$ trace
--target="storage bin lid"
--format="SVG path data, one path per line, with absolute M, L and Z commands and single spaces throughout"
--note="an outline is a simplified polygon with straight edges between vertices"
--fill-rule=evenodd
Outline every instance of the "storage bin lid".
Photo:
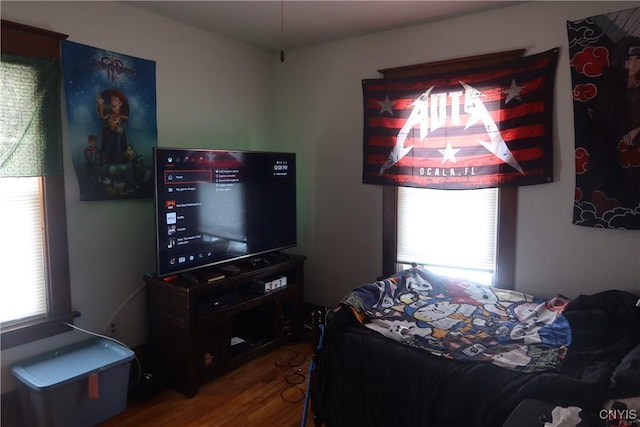
M 133 351 L 108 339 L 96 338 L 71 345 L 23 360 L 10 368 L 16 378 L 32 388 L 39 389 L 61 385 L 92 373 L 106 370 L 115 365 L 130 361 L 135 357 Z

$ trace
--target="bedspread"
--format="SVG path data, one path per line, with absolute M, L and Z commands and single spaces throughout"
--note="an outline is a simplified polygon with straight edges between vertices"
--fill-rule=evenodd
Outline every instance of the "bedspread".
M 561 296 L 548 300 L 515 291 L 499 289 L 467 281 L 440 276 L 418 266 L 391 276 L 386 279 L 358 287 L 346 296 L 341 303 L 351 306 L 360 321 L 367 327 L 404 344 L 423 349 L 435 355 L 458 360 L 490 363 L 508 369 L 525 372 L 543 371 L 558 368 L 571 342 L 571 327 L 562 312 L 570 300 Z
M 505 300 L 510 292 L 489 288 L 468 287 L 463 281 L 454 281 L 433 277 L 427 272 L 410 271 L 393 276 L 390 280 L 365 285 L 346 296 L 344 303 L 326 313 L 324 327 L 317 330 L 324 343 L 314 354 L 315 379 L 312 383 L 312 404 L 315 418 L 332 427 L 378 427 L 399 426 L 443 427 L 447 426 L 500 427 L 519 403 L 526 399 L 541 400 L 557 406 L 577 406 L 587 413 L 598 414 L 607 400 L 638 396 L 640 392 L 640 303 L 638 295 L 622 290 L 611 289 L 593 294 L 575 296 L 564 306 L 566 298 L 553 298 L 547 304 L 556 308 L 556 322 L 568 322 L 571 328 L 569 349 L 559 369 L 528 371 L 504 368 L 485 361 L 477 363 L 442 356 L 442 348 L 434 352 L 406 344 L 418 340 L 411 335 L 422 320 L 413 318 L 402 307 L 427 298 L 439 299 L 448 295 L 452 304 L 484 301 L 481 308 L 491 314 L 497 300 Z M 522 295 L 523 303 L 537 304 L 545 300 Z M 543 333 L 540 341 L 546 340 L 549 334 Z M 467 332 L 480 326 L 467 326 Z

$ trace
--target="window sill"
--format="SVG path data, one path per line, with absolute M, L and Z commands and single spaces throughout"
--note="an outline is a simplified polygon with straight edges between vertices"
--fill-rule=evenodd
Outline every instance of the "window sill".
M 0 328 L 0 348 L 2 350 L 42 339 L 69 331 L 70 327 L 64 324 L 64 322 L 71 322 L 75 318 L 81 316 L 79 312 L 73 311 L 66 315 L 37 319 L 24 322 Z

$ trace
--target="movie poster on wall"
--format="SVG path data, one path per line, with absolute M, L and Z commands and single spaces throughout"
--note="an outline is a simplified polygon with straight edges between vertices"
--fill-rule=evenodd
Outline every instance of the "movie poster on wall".
M 576 183 L 573 224 L 600 228 L 619 229 L 640 229 L 640 7 L 567 22 L 574 112 Z
M 80 201 L 153 198 L 152 159 L 153 149 L 157 144 L 155 62 L 125 55 L 68 41 L 64 41 L 62 50 L 63 76 L 68 118 L 68 137 L 70 142 L 72 159 L 80 189 Z

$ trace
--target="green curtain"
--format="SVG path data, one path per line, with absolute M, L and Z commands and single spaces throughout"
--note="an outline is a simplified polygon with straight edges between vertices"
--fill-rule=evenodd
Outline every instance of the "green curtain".
M 59 60 L 15 56 L 2 54 L 0 65 L 0 177 L 31 177 L 62 173 L 61 124 L 61 107 L 60 96 L 61 66 Z

